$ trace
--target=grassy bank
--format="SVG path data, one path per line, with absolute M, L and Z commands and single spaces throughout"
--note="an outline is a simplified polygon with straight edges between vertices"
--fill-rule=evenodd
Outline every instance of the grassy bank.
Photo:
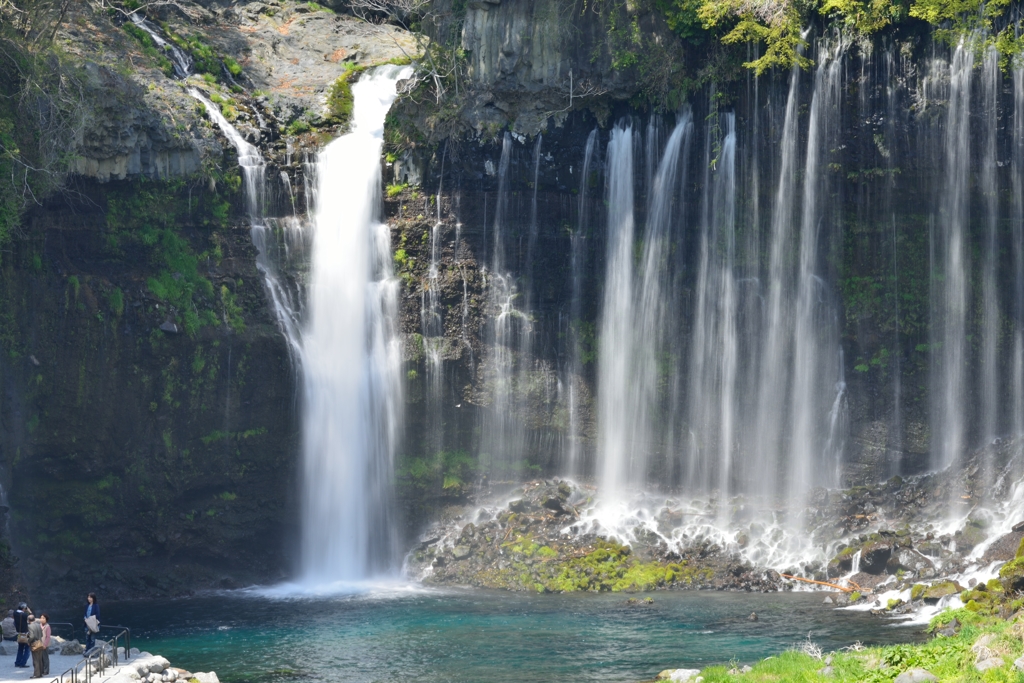
M 811 640 L 794 650 L 764 660 L 746 670 L 741 664 L 709 667 L 699 673 L 705 683 L 740 681 L 753 683 L 818 681 L 860 683 L 878 683 L 898 680 L 901 674 L 917 669 L 929 672 L 935 679 L 919 678 L 914 680 L 999 683 L 1024 682 L 1024 673 L 1014 666 L 1014 661 L 1024 655 L 1024 612 L 1005 620 L 992 616 L 983 616 L 969 609 L 946 610 L 934 618 L 927 629 L 935 637 L 924 643 L 869 647 L 857 645 L 832 653 L 822 652 Z M 878 627 L 885 628 L 884 621 Z

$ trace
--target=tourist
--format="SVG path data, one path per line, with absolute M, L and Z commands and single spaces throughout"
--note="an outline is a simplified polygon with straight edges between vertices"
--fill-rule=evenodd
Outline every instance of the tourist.
M 27 638 L 28 628 L 28 618 L 32 613 L 25 602 L 20 602 L 14 613 L 14 620 L 18 643 L 18 649 L 14 667 L 23 668 L 27 668 L 30 651 Z
M 51 636 L 52 632 L 47 613 L 42 613 L 39 618 L 43 635 L 42 642 L 44 647 L 42 651 L 42 676 L 49 676 L 49 648 L 51 644 Z
M 86 627 L 86 646 L 85 653 L 88 654 L 92 650 L 95 645 L 95 636 L 99 632 L 100 614 L 97 598 L 95 593 L 89 593 L 87 597 L 87 603 L 84 620 Z
M 14 621 L 14 610 L 9 610 L 7 615 L 0 623 L 0 630 L 2 630 L 2 634 L 3 640 L 7 640 L 12 641 L 16 640 L 17 633 Z
M 28 617 L 28 629 L 27 633 L 29 645 L 33 662 L 33 674 L 30 678 L 42 678 L 42 653 L 46 650 L 43 646 L 43 631 L 40 623 L 36 620 L 35 616 L 30 614 Z

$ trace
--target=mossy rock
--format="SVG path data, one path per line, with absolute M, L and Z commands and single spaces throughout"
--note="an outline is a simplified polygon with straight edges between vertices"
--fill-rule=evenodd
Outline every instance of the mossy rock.
M 920 600 L 923 596 L 927 588 L 927 585 L 918 583 L 913 585 L 911 589 L 911 600 L 914 601 Z
M 937 603 L 943 598 L 948 596 L 955 595 L 963 591 L 962 587 L 952 581 L 944 581 L 928 586 L 924 591 L 921 596 L 924 601 L 929 604 L 933 604 Z
M 1024 557 L 1019 557 L 1004 565 L 1000 570 L 999 575 L 1004 591 L 1008 592 L 1024 590 Z

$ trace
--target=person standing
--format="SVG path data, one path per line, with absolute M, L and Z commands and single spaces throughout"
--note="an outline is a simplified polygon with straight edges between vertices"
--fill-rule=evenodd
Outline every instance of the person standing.
M 27 639 L 28 625 L 28 617 L 32 613 L 25 602 L 20 602 L 14 613 L 14 620 L 15 630 L 17 634 L 18 648 L 17 654 L 15 662 L 15 667 L 22 668 L 27 668 L 30 651 Z
M 0 623 L 0 629 L 2 629 L 3 636 L 3 640 L 13 641 L 16 640 L 17 633 L 15 628 L 14 619 L 14 610 L 9 610 L 6 617 Z
M 43 636 L 42 639 L 43 646 L 42 653 L 42 665 L 41 670 L 42 676 L 49 676 L 49 648 L 51 644 L 51 638 L 52 632 L 47 613 L 42 613 L 39 618 Z
M 43 646 L 43 631 L 40 623 L 36 620 L 35 616 L 30 614 L 28 617 L 28 628 L 27 632 L 28 642 L 33 662 L 33 674 L 30 678 L 42 678 L 42 655 L 45 650 Z
M 95 635 L 99 632 L 100 614 L 96 593 L 92 592 L 87 595 L 87 604 L 85 612 L 84 620 L 86 628 L 86 647 L 85 651 L 88 655 L 95 645 Z

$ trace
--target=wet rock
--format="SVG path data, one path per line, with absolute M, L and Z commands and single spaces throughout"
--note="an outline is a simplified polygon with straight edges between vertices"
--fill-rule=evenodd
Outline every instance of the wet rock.
M 936 676 L 923 669 L 917 668 L 913 668 L 904 672 L 895 678 L 895 683 L 929 683 L 940 680 Z
M 919 572 L 926 569 L 933 569 L 934 566 L 931 560 L 915 550 L 911 548 L 895 548 L 886 565 L 886 571 L 891 574 L 895 574 L 900 571 L 908 572 L 906 571 Z
M 749 621 L 754 622 L 758 621 L 758 616 L 756 612 L 752 612 L 748 618 Z
M 876 575 L 884 573 L 892 553 L 892 546 L 883 540 L 862 545 L 861 551 L 860 570 L 866 573 Z
M 523 513 L 527 512 L 533 508 L 532 504 L 528 501 L 524 499 L 520 499 L 513 501 L 509 504 L 509 508 L 512 512 L 519 513 Z
M 1015 531 L 1004 535 L 993 541 L 982 556 L 981 563 L 986 564 L 996 561 L 1007 561 L 1013 559 L 1016 555 L 1024 537 L 1024 531 Z
M 835 602 L 832 598 L 831 596 L 826 596 L 824 599 L 822 604 L 831 606 L 835 604 Z
M 930 604 L 935 604 L 945 597 L 958 594 L 963 591 L 963 587 L 953 581 L 943 581 L 929 586 L 924 590 L 921 596 L 925 603 Z

